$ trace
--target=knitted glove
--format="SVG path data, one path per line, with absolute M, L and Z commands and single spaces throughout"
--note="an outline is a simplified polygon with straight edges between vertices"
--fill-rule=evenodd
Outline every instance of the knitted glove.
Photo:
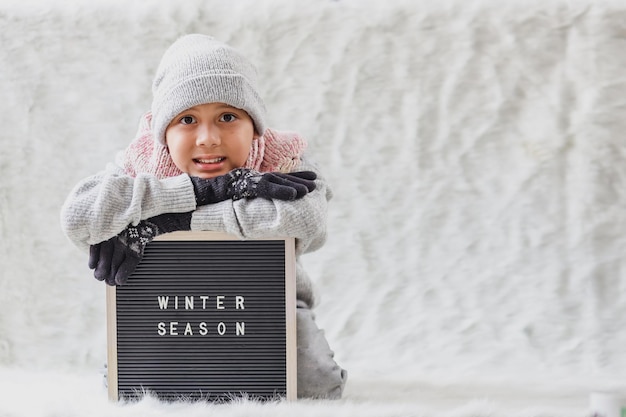
M 317 177 L 313 171 L 303 171 L 286 174 L 280 173 L 260 173 L 256 171 L 244 168 L 238 168 L 224 175 L 208 179 L 204 179 L 196 177 L 191 177 L 198 206 L 215 203 L 229 199 L 238 200 L 244 198 L 253 198 L 257 197 L 290 201 L 301 198 L 309 192 L 313 191 L 316 186 L 314 181 Z
M 184 230 L 190 230 L 192 212 L 186 213 L 167 213 L 141 221 L 137 226 L 129 226 L 118 235 L 106 241 L 90 246 L 89 268 L 94 270 L 94 277 L 100 281 L 104 281 L 109 285 L 121 285 L 126 283 L 129 276 L 133 273 L 143 256 L 145 246 L 157 236 L 169 232 Z

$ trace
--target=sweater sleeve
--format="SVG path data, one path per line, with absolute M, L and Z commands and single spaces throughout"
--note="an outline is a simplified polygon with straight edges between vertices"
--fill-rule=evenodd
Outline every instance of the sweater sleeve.
M 314 251 L 322 246 L 326 239 L 327 207 L 328 202 L 332 197 L 332 193 L 328 185 L 315 166 L 305 156 L 297 170 L 309 170 L 317 172 L 316 189 L 300 199 L 292 201 L 271 200 L 262 198 L 248 199 L 243 199 L 235 201 L 229 200 L 218 203 L 200 207 L 193 213 L 191 226 L 191 230 L 207 230 L 223 232 L 245 239 L 280 237 L 296 237 L 296 254 Z
M 80 249 L 87 250 L 89 246 L 106 240 L 118 234 L 130 224 L 136 225 L 140 221 L 163 213 L 188 212 L 196 209 L 195 197 L 190 177 L 185 174 L 160 180 L 153 175 L 141 174 L 134 178 L 125 174 L 119 165 L 111 163 L 102 171 L 79 182 L 69 194 L 61 210 L 61 227 L 68 238 Z

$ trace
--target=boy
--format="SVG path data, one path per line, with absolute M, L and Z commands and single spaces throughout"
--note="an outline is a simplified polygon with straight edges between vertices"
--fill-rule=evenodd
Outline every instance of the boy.
M 146 244 L 159 234 L 180 230 L 210 230 L 228 233 L 243 238 L 286 236 L 296 238 L 298 373 L 298 397 L 336 399 L 341 397 L 347 374 L 336 363 L 322 332 L 316 326 L 311 308 L 314 304 L 313 285 L 299 262 L 300 254 L 320 248 L 326 237 L 326 208 L 332 192 L 304 155 L 306 141 L 294 134 L 275 131 L 266 127 L 264 104 L 256 89 L 256 68 L 234 49 L 210 37 L 202 35 L 187 35 L 176 41 L 164 54 L 154 79 L 151 112 L 145 115 L 135 140 L 104 171 L 84 179 L 71 192 L 62 209 L 61 219 L 64 232 L 80 248 L 89 249 L 89 267 L 94 270 L 94 276 L 110 285 L 122 285 L 140 261 Z

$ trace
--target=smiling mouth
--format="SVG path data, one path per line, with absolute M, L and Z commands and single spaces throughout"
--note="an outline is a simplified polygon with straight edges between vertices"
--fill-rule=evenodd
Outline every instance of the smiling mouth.
M 194 159 L 194 162 L 205 164 L 210 164 L 219 163 L 225 160 L 227 158 L 223 157 L 217 157 L 219 158 L 205 159 Z

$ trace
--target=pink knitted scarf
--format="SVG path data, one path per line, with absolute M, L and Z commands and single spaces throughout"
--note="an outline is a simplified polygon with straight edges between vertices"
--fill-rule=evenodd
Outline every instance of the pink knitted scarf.
M 248 159 L 244 167 L 261 172 L 291 172 L 299 166 L 302 155 L 307 145 L 306 141 L 296 133 L 290 132 L 281 132 L 267 128 L 263 136 L 253 141 Z M 183 174 L 173 162 L 167 148 L 155 142 L 152 135 L 151 127 L 151 113 L 147 112 L 141 119 L 138 130 L 134 139 L 124 152 L 124 158 L 123 167 L 127 174 L 136 177 L 140 172 L 154 175 L 160 179 Z

